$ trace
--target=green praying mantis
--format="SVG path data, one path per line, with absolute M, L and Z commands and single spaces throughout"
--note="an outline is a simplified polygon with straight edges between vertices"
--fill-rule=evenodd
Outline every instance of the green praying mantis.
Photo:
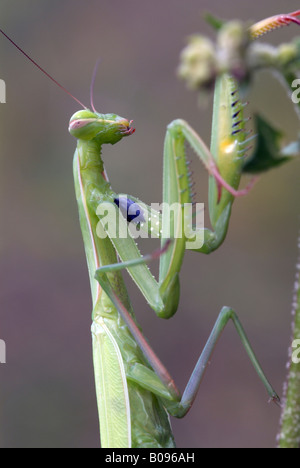
M 242 167 L 249 141 L 245 129 L 245 121 L 236 78 L 226 73 L 217 77 L 215 86 L 211 148 L 209 149 L 194 130 L 184 120 L 176 120 L 168 125 L 164 149 L 163 192 L 163 209 L 161 213 L 134 197 L 114 192 L 105 170 L 102 158 L 102 145 L 113 144 L 134 133 L 132 122 L 115 114 L 102 114 L 97 112 L 92 101 L 90 110 L 72 96 L 84 108 L 71 117 L 69 131 L 77 140 L 73 166 L 76 195 L 90 279 L 93 304 L 92 323 L 93 354 L 102 448 L 170 448 L 175 446 L 168 414 L 181 418 L 189 411 L 195 398 L 205 371 L 217 341 L 228 321 L 232 320 L 251 361 L 272 400 L 279 403 L 279 398 L 268 381 L 254 353 L 236 313 L 229 306 L 222 309 L 182 396 L 168 372 L 150 347 L 137 324 L 122 276 L 122 270 L 126 269 L 155 313 L 162 318 L 169 318 L 177 311 L 179 300 L 179 275 L 186 247 L 206 255 L 217 249 L 225 240 L 234 198 L 247 194 L 254 181 L 244 190 L 239 190 Z M 188 222 L 185 209 L 193 200 L 189 169 L 184 148 L 185 142 L 189 143 L 209 173 L 209 212 L 212 229 L 194 226 Z M 268 31 L 292 22 L 298 23 L 299 11 L 289 15 L 281 15 L 256 24 L 249 31 L 253 39 Z M 149 255 L 142 256 L 130 232 L 130 227 L 161 239 L 161 248 Z M 152 276 L 147 264 L 155 259 L 159 260 L 159 281 Z M 65 91 L 69 93 L 1 31 L 37 67 Z M 172 214 L 168 209 L 172 205 Z

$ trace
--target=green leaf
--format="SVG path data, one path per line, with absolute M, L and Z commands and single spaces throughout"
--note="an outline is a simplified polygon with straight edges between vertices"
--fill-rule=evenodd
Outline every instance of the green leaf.
M 256 134 L 257 133 L 256 147 L 252 156 L 251 159 L 247 160 L 243 167 L 242 172 L 257 174 L 279 166 L 289 161 L 298 153 L 295 149 L 299 148 L 299 142 L 297 148 L 295 143 L 292 147 L 291 145 L 283 150 L 281 148 L 281 143 L 283 136 L 282 132 L 276 129 L 259 115 L 255 115 Z
M 208 12 L 207 11 L 204 15 L 204 20 L 217 31 L 221 29 L 225 23 L 226 22 L 216 17 L 210 13 Z

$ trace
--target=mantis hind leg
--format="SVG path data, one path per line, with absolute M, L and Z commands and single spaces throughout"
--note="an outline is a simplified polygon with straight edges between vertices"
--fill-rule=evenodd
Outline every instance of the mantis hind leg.
M 180 418 L 186 415 L 193 403 L 195 399 L 205 372 L 218 340 L 228 322 L 232 320 L 244 347 L 258 375 L 266 389 L 271 400 L 279 404 L 280 400 L 277 394 L 269 382 L 256 357 L 248 338 L 236 313 L 230 307 L 223 307 L 219 315 L 209 338 L 200 356 L 182 396 L 180 394 L 171 376 L 156 355 L 124 306 L 115 293 L 109 282 L 108 276 L 104 273 L 97 276 L 98 281 L 118 310 L 144 355 L 152 369 L 142 365 L 137 365 L 130 369 L 127 377 L 141 386 L 148 389 L 163 399 L 164 405 L 172 416 Z

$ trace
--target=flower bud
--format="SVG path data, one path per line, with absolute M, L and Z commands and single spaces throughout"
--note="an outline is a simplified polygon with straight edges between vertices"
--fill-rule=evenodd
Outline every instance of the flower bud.
M 178 71 L 179 76 L 186 81 L 189 88 L 196 89 L 209 86 L 214 83 L 216 72 L 216 54 L 214 45 L 212 41 L 202 36 L 194 36 L 189 39 L 189 45 L 181 52 L 180 63 Z

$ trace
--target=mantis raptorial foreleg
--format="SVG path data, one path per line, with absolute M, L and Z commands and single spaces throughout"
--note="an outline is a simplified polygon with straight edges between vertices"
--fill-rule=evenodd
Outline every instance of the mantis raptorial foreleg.
M 130 261 L 142 257 L 134 241 L 127 232 L 126 220 L 119 217 L 119 224 L 117 234 L 114 216 L 101 217 L 105 211 L 109 212 L 109 203 L 123 197 L 115 194 L 111 197 L 105 197 L 100 193 L 94 197 L 98 204 L 95 208 L 108 235 L 114 245 L 123 265 L 129 272 L 151 306 L 160 317 L 167 318 L 173 315 L 177 310 L 179 298 L 179 275 L 187 242 L 194 238 L 191 249 L 204 253 L 210 253 L 219 247 L 225 238 L 231 213 L 231 207 L 235 197 L 247 194 L 248 188 L 239 192 L 240 168 L 244 159 L 245 137 L 245 123 L 243 119 L 243 109 L 237 95 L 235 81 L 226 75 L 219 79 L 216 88 L 214 112 L 214 119 L 217 123 L 214 128 L 211 152 L 196 132 L 184 120 L 176 120 L 168 125 L 164 147 L 163 198 L 162 215 L 157 214 L 150 226 L 146 222 L 152 214 L 149 208 L 137 201 L 137 205 L 140 209 L 139 218 L 140 229 L 144 229 L 144 223 L 151 234 L 155 233 L 163 242 L 168 238 L 175 239 L 170 248 L 160 259 L 159 280 L 155 280 L 144 262 L 134 268 L 130 268 Z M 185 208 L 193 203 L 189 169 L 185 151 L 185 142 L 188 142 L 213 179 L 210 189 L 210 213 L 213 230 L 192 227 L 192 220 L 186 221 Z M 173 211 L 173 223 L 170 219 L 170 206 Z M 106 266 L 103 271 L 109 271 Z

